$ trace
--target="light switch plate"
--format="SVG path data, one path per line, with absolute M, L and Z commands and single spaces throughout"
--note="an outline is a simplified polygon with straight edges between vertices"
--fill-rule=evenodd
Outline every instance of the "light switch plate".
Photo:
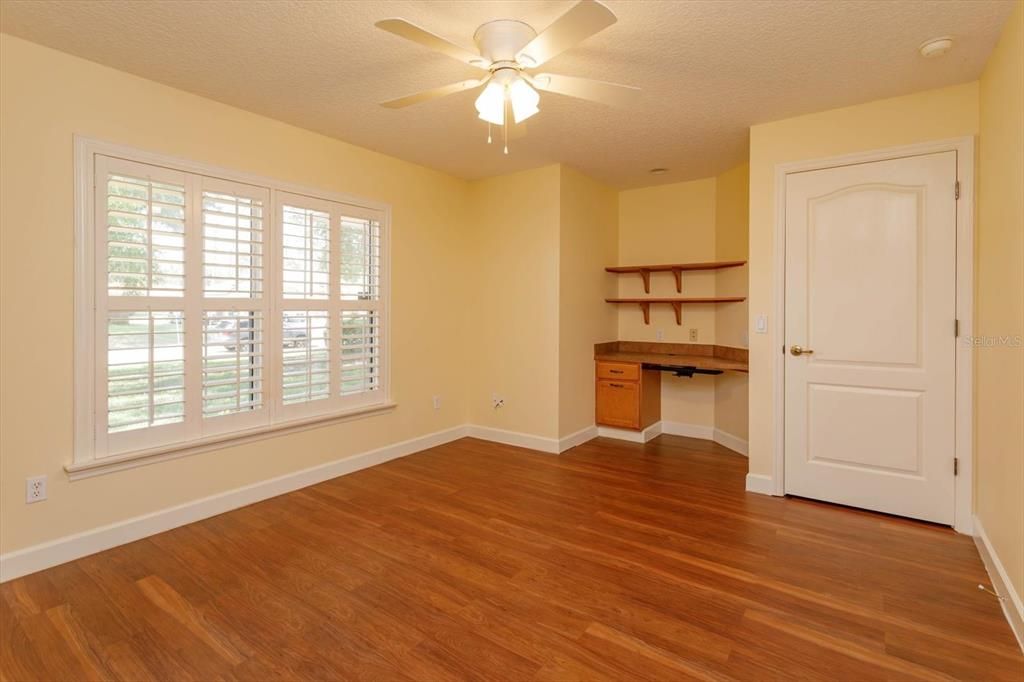
M 767 333 L 767 316 L 763 314 L 759 314 L 756 318 L 755 323 L 755 332 L 761 334 Z

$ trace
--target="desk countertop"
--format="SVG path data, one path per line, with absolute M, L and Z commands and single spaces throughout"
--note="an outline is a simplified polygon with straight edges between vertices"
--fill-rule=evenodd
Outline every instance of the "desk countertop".
M 673 367 L 695 367 L 701 369 L 747 372 L 748 368 L 746 349 L 740 349 L 710 345 L 624 342 L 619 341 L 595 345 L 595 360 L 661 365 Z

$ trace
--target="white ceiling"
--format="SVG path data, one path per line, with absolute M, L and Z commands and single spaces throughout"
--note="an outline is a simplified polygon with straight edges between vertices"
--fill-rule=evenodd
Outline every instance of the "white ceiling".
M 401 110 L 382 109 L 377 102 L 479 75 L 478 70 L 373 28 L 375 20 L 401 16 L 470 49 L 475 27 L 494 18 L 518 18 L 541 30 L 574 3 L 560 0 L 434 1 L 188 0 L 1 0 L 0 30 L 144 77 L 465 178 L 486 177 L 560 161 L 620 188 L 712 176 L 745 159 L 750 124 L 977 79 L 1012 7 L 1012 0 L 658 0 L 605 2 L 619 16 L 619 22 L 545 65 L 543 70 L 641 86 L 643 93 L 635 105 L 622 110 L 545 93 L 526 137 L 513 141 L 510 156 L 485 143 L 487 125 L 477 120 L 470 91 Z M 923 60 L 916 48 L 925 39 L 946 34 L 956 37 L 954 50 L 940 59 Z M 668 167 L 671 172 L 654 178 L 646 173 L 652 167 Z

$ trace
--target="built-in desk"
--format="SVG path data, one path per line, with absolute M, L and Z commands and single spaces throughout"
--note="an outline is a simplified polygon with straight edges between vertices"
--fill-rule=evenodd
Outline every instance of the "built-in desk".
M 748 372 L 747 349 L 705 344 L 690 344 L 614 341 L 595 345 L 596 409 L 596 423 L 601 425 L 640 431 L 661 419 L 660 392 L 662 372 L 669 372 L 677 376 L 691 377 L 698 374 L 720 374 L 727 371 Z

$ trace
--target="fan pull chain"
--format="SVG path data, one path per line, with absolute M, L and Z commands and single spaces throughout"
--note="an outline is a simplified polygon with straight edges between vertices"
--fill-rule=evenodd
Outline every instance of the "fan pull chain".
M 507 99 L 505 102 L 505 115 L 503 116 L 504 130 L 504 154 L 506 155 L 509 153 L 508 148 L 508 139 L 509 117 L 509 105 Z
M 489 121 L 488 124 L 488 128 L 487 143 L 490 144 L 492 143 L 492 125 Z

